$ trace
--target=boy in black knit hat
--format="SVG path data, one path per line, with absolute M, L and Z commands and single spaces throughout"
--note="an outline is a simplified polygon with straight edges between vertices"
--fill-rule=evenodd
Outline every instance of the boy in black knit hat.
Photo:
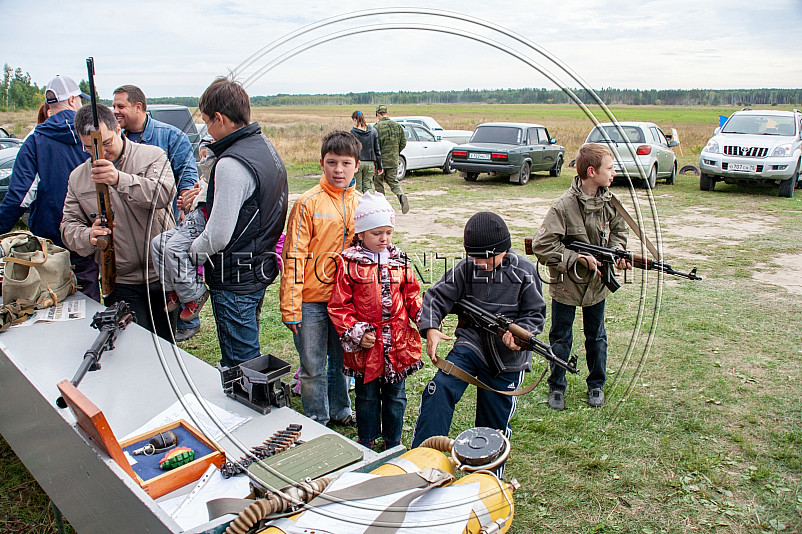
M 510 234 L 504 220 L 493 212 L 479 212 L 470 218 L 465 227 L 464 246 L 468 257 L 459 262 L 425 293 L 419 330 L 427 342 L 427 353 L 433 362 L 437 362 L 436 350 L 440 341 L 453 339 L 440 331 L 439 327 L 456 302 L 467 300 L 493 314 L 502 314 L 535 335 L 542 331 L 545 318 L 545 305 L 535 264 L 512 251 Z M 455 331 L 456 343 L 446 359 L 494 389 L 513 391 L 521 385 L 525 371 L 531 370 L 531 351 L 522 351 L 508 331 L 503 338 L 484 334 L 473 325 L 460 323 Z M 438 371 L 423 391 L 419 415 L 412 440 L 412 447 L 416 447 L 431 436 L 449 434 L 454 408 L 467 387 L 467 382 Z M 511 434 L 510 421 L 515 411 L 517 398 L 477 389 L 475 425 L 498 429 L 509 438 Z M 489 350 L 497 353 L 504 366 L 497 375 L 487 363 Z

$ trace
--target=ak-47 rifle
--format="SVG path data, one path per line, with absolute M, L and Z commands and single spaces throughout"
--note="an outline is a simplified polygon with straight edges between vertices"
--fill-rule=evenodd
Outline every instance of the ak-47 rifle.
M 101 278 L 101 288 L 104 297 L 109 295 L 114 290 L 117 273 L 116 259 L 113 236 L 114 217 L 108 185 L 104 183 L 95 183 L 98 207 L 98 215 L 102 227 L 108 228 L 112 231 L 106 235 L 98 236 L 96 245 L 101 254 L 100 270 Z M 103 141 L 100 129 L 97 108 L 97 98 L 95 90 L 94 77 L 95 72 L 93 56 L 86 59 L 87 65 L 93 124 L 90 134 L 92 145 L 91 159 L 93 163 L 100 159 L 104 159 Z
M 614 268 L 616 263 L 620 258 L 629 261 L 633 267 L 646 270 L 653 270 L 674 276 L 686 278 L 690 280 L 702 280 L 702 278 L 696 275 L 697 270 L 695 266 L 689 273 L 676 272 L 669 264 L 662 261 L 653 260 L 633 253 L 623 249 L 613 249 L 592 245 L 579 241 L 574 241 L 565 245 L 569 249 L 582 254 L 591 255 L 602 263 L 601 273 L 604 284 L 611 292 L 615 292 L 621 285 L 615 277 Z
M 602 264 L 599 269 L 603 283 L 611 292 L 615 292 L 621 285 L 615 277 L 614 269 L 616 263 L 620 258 L 629 261 L 633 267 L 646 270 L 653 270 L 680 277 L 686 278 L 690 280 L 702 280 L 702 278 L 696 275 L 697 270 L 695 266 L 689 273 L 676 272 L 668 263 L 647 258 L 623 249 L 611 249 L 574 240 L 566 243 L 565 247 L 580 254 L 591 255 Z M 526 254 L 533 255 L 532 238 L 526 238 L 525 243 Z
M 120 331 L 124 330 L 135 318 L 129 304 L 123 301 L 118 302 L 95 314 L 92 321 L 91 326 L 99 330 L 99 334 L 90 348 L 85 353 L 82 363 L 71 381 L 72 385 L 77 387 L 88 371 L 93 371 L 101 369 L 100 360 L 104 351 L 114 349 L 114 343 Z M 62 396 L 55 401 L 59 408 L 66 408 L 67 404 Z
M 475 326 L 492 335 L 502 336 L 508 331 L 513 335 L 516 344 L 524 350 L 530 350 L 540 355 L 550 362 L 572 373 L 578 373 L 576 366 L 576 355 L 571 356 L 567 362 L 557 357 L 552 351 L 550 346 L 536 338 L 536 336 L 520 326 L 514 324 L 512 320 L 501 314 L 497 315 L 487 311 L 468 301 L 462 300 L 454 304 L 452 312 L 465 317 L 471 321 Z M 503 364 L 497 359 L 499 354 L 494 350 L 487 350 L 485 355 L 492 370 L 498 374 L 503 368 Z

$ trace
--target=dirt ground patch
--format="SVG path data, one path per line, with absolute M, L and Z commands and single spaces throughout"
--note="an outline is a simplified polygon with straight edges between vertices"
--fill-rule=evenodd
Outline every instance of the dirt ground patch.
M 778 270 L 766 264 L 759 264 L 753 275 L 754 279 L 765 283 L 785 288 L 790 293 L 802 295 L 802 254 L 784 254 L 774 258 L 773 262 L 783 266 Z
M 445 192 L 438 190 L 409 194 L 411 209 L 409 215 L 397 217 L 396 229 L 408 235 L 408 240 L 414 242 L 429 242 L 433 240 L 428 236 L 459 238 L 463 236 L 464 224 L 474 213 L 488 209 L 486 200 L 478 200 L 474 202 L 462 203 L 458 206 L 440 206 L 436 208 L 416 208 L 416 200 L 426 196 L 441 195 Z M 525 198 L 523 199 L 505 200 L 504 204 L 493 209 L 502 216 L 510 227 L 521 227 L 530 229 L 532 234 L 545 216 L 554 199 Z
M 661 219 L 661 228 L 664 234 L 668 236 L 675 235 L 683 238 L 702 239 L 719 238 L 731 243 L 736 243 L 755 235 L 768 233 L 774 230 L 778 221 L 776 217 L 768 215 L 751 214 L 747 217 L 728 217 L 715 214 L 713 209 L 705 208 L 694 208 L 687 213 L 677 216 L 668 216 Z
M 773 231 L 778 220 L 775 216 L 750 214 L 749 218 L 723 216 L 706 207 L 696 207 L 675 215 L 660 215 L 664 257 L 678 270 L 692 267 L 695 261 L 705 261 L 707 255 L 687 251 L 688 240 L 718 239 L 725 243 L 737 243 L 753 236 Z M 443 239 L 458 239 L 462 237 L 465 221 L 476 212 L 487 209 L 487 201 L 463 202 L 458 205 L 443 203 L 436 208 L 424 207 L 420 204 L 426 197 L 447 195 L 447 190 L 433 189 L 409 194 L 412 209 L 408 215 L 398 215 L 396 230 L 405 234 L 407 243 L 422 246 L 436 243 Z M 511 228 L 524 228 L 534 232 L 545 216 L 554 199 L 550 198 L 520 198 L 508 200 L 495 208 Z M 753 276 L 755 280 L 784 288 L 791 294 L 802 294 L 802 255 L 781 255 L 772 262 L 783 266 L 780 270 L 768 264 L 759 265 Z M 646 226 L 654 241 L 648 199 L 639 197 Z M 630 199 L 623 197 L 624 203 L 630 213 L 634 213 Z M 289 197 L 290 206 L 301 195 L 292 193 Z M 637 243 L 633 241 L 629 248 L 636 249 Z

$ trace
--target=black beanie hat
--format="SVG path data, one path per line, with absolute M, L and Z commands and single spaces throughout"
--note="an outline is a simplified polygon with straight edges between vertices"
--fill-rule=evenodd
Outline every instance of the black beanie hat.
M 464 232 L 464 246 L 467 254 L 472 257 L 491 257 L 507 251 L 511 246 L 511 237 L 506 224 L 500 216 L 491 212 L 478 212 L 471 217 L 466 224 Z

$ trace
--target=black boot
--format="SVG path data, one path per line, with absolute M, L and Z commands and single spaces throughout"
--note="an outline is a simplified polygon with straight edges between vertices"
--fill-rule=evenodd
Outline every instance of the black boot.
M 407 196 L 404 194 L 398 195 L 398 197 L 402 210 L 402 214 L 407 214 L 410 208 L 409 209 L 409 204 Z

